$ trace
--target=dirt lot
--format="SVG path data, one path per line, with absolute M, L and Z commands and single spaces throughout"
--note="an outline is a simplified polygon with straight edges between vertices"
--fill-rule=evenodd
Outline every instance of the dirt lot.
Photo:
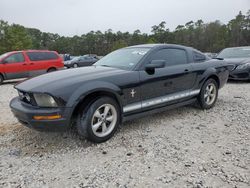
M 243 83 L 231 82 L 221 90 L 217 104 L 214 108 L 208 111 L 203 111 L 193 106 L 184 107 L 125 123 L 119 132 L 108 142 L 96 145 L 79 139 L 74 131 L 63 133 L 41 133 L 21 126 L 12 115 L 8 106 L 10 99 L 17 95 L 11 82 L 0 86 L 0 187 L 121 187 L 229 187 L 250 187 L 250 83 Z

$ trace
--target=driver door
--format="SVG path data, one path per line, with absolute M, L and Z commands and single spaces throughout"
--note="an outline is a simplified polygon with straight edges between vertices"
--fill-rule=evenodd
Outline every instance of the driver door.
M 191 90 L 195 82 L 196 76 L 193 72 L 192 65 L 188 61 L 186 52 L 184 49 L 172 48 L 163 48 L 165 49 L 160 49 L 152 54 L 149 58 L 148 64 L 153 60 L 165 60 L 165 67 L 161 68 L 156 68 L 153 73 L 148 73 L 145 69 L 140 71 L 141 91 L 142 109 L 146 110 L 157 107 L 162 106 L 176 102 L 178 98 L 181 94 L 185 97 L 185 91 L 188 95 L 189 90 Z M 173 97 L 169 99 L 168 97 Z
M 20 53 L 16 53 L 12 54 L 4 59 L 3 62 L 3 66 L 4 72 L 6 76 L 7 79 L 11 79 L 24 78 L 29 76 L 29 67 L 25 60 L 24 56 L 22 52 L 18 52 Z

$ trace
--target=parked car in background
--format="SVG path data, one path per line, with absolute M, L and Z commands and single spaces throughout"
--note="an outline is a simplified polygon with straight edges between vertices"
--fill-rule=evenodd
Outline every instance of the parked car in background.
M 84 56 L 95 57 L 93 58 L 98 58 L 97 54 L 85 54 Z
M 98 58 L 99 60 L 103 58 L 105 56 L 97 56 L 97 60 Z
M 217 58 L 222 58 L 228 62 L 229 63 L 234 65 L 234 69 L 231 71 L 230 72 L 229 79 L 236 80 L 250 80 L 250 46 L 246 46 L 244 47 L 239 47 L 227 48 L 223 50 L 218 54 Z
M 69 54 L 59 54 L 61 58 L 65 61 L 68 61 L 72 59 L 71 55 Z
M 66 64 L 67 64 L 74 59 L 79 57 L 81 56 L 70 56 L 70 59 L 68 60 L 64 60 L 64 62 L 63 62 L 65 67 L 67 67 Z
M 192 48 L 178 45 L 162 44 L 149 44 L 145 45 L 132 46 L 115 51 L 104 57 L 92 66 L 76 70 L 71 69 L 37 77 L 23 82 L 15 86 L 20 96 L 15 98 L 9 103 L 12 111 L 19 121 L 25 126 L 40 130 L 64 130 L 68 128 L 72 125 L 77 125 L 78 134 L 94 142 L 104 142 L 113 136 L 121 122 L 163 111 L 168 109 L 191 104 L 198 101 L 202 109 L 211 109 L 215 104 L 218 96 L 218 92 L 226 83 L 228 78 L 229 72 L 227 63 L 222 60 L 209 59 L 202 53 Z
M 204 54 L 210 58 L 215 58 L 217 55 L 217 53 L 205 52 Z
M 21 78 L 31 77 L 39 75 L 44 73 L 49 72 L 55 71 L 64 67 L 62 58 L 58 55 L 58 53 L 54 51 L 40 50 L 28 50 L 24 51 L 15 51 L 6 53 L 0 56 L 0 84 L 5 80 Z
M 69 68 L 73 67 L 74 68 L 80 67 L 89 66 L 93 65 L 94 63 L 98 61 L 98 60 L 95 56 L 86 55 L 82 56 L 76 57 L 69 61 L 65 61 L 64 64 L 65 67 Z

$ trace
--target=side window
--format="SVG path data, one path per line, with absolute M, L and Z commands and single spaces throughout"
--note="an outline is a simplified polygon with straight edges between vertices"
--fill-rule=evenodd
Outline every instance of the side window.
M 43 60 L 42 54 L 38 52 L 27 52 L 27 54 L 30 60 L 33 61 L 38 61 Z
M 85 57 L 86 60 L 90 60 L 92 58 L 88 56 Z
M 27 54 L 30 60 L 33 61 L 38 61 L 49 60 L 58 59 L 58 57 L 55 53 L 51 52 L 27 52 Z
M 51 60 L 58 59 L 58 56 L 53 52 L 44 52 L 45 56 L 46 59 Z
M 172 49 L 168 48 L 170 49 L 163 49 L 158 51 L 154 54 L 152 55 L 151 60 L 166 60 L 166 65 L 169 66 L 175 65 L 186 64 L 188 62 L 187 59 L 186 51 L 181 49 Z
M 205 55 L 202 54 L 194 51 L 193 54 L 194 62 L 202 62 L 206 60 L 206 59 Z
M 22 53 L 17 53 L 12 55 L 11 55 L 4 60 L 5 62 L 9 63 L 13 63 L 24 62 L 24 57 Z

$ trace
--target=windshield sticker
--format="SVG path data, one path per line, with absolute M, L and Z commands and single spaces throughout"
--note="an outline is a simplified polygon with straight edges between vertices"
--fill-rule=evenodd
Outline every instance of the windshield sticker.
M 137 50 L 135 51 L 133 51 L 132 54 L 140 55 L 144 55 L 148 52 L 146 51 L 145 51 L 139 50 L 141 51 Z

